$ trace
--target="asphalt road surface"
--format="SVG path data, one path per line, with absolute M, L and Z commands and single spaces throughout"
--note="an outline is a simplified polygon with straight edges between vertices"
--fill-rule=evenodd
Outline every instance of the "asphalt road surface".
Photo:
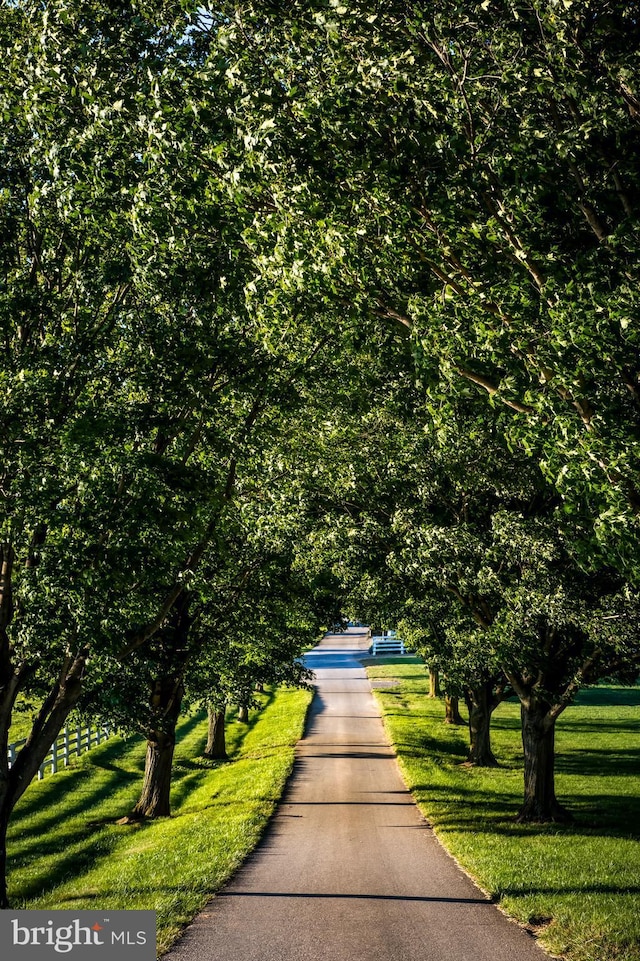
M 263 841 L 227 886 L 208 904 L 167 957 L 171 961 L 544 961 L 549 959 L 528 933 L 502 915 L 444 851 L 428 827 L 403 784 L 364 670 L 357 658 L 367 646 L 367 636 L 352 629 L 346 635 L 328 635 L 306 658 L 316 675 L 317 691 L 289 786 Z

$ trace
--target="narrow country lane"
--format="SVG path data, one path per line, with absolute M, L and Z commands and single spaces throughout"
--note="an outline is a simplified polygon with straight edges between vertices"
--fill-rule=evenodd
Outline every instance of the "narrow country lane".
M 543 961 L 548 958 L 525 931 L 507 920 L 481 893 L 438 844 L 403 784 L 364 670 L 357 658 L 367 646 L 366 634 L 352 629 L 345 635 L 328 635 L 306 658 L 316 675 L 317 689 L 305 738 L 300 742 L 293 775 L 283 800 L 262 843 L 230 883 L 197 918 L 168 956 L 169 961 Z

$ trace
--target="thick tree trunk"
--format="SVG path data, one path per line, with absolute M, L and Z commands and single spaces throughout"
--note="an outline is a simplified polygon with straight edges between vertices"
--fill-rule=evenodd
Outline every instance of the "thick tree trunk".
M 140 798 L 132 813 L 132 819 L 154 818 L 170 815 L 170 794 L 173 756 L 175 747 L 175 732 L 157 732 L 147 741 L 147 748 L 143 786 Z
M 204 757 L 214 760 L 227 760 L 225 733 L 225 710 L 215 710 L 209 707 L 208 716 L 208 737 L 206 747 L 204 753 Z
M 555 793 L 555 718 L 549 716 L 550 705 L 544 702 L 532 701 L 527 704 L 521 702 L 522 732 L 522 739 L 524 754 L 524 802 L 517 819 L 520 822 L 571 822 L 572 816 L 557 800 Z
M 240 705 L 238 712 L 238 720 L 243 723 L 247 723 L 249 719 L 249 714 L 247 705 Z
M 464 725 L 465 723 L 459 711 L 459 698 L 445 694 L 445 723 L 455 725 Z
M 161 719 L 158 728 L 148 732 L 147 747 L 143 785 L 140 798 L 131 815 L 131 820 L 148 819 L 170 815 L 170 795 L 173 757 L 175 746 L 177 722 L 179 718 L 184 689 L 181 676 L 170 676 L 157 679 L 155 683 L 152 698 L 153 709 Z
M 170 792 L 177 723 L 180 715 L 184 691 L 183 674 L 189 651 L 188 638 L 191 621 L 189 613 L 190 595 L 183 592 L 176 602 L 172 611 L 170 621 L 160 635 L 165 664 L 170 665 L 154 682 L 150 700 L 152 720 L 147 731 L 147 748 L 143 785 L 140 798 L 128 820 L 148 819 L 170 815 Z
M 440 684 L 439 673 L 437 670 L 429 669 L 429 679 L 430 683 L 429 692 L 429 697 L 435 698 L 440 696 Z
M 479 767 L 493 767 L 499 765 L 491 749 L 491 717 L 496 705 L 492 699 L 490 683 L 485 683 L 476 687 L 468 688 L 466 694 L 466 700 L 469 713 L 469 727 L 470 743 L 468 757 L 468 762 Z
M 7 856 L 6 845 L 6 835 L 13 810 L 35 776 L 59 734 L 68 716 L 80 697 L 85 666 L 86 651 L 81 651 L 74 657 L 68 658 L 63 675 L 52 687 L 33 722 L 28 738 L 10 769 L 7 758 L 7 748 L 13 707 L 26 670 L 14 669 L 8 655 L 0 672 L 0 909 L 8 907 L 6 877 Z

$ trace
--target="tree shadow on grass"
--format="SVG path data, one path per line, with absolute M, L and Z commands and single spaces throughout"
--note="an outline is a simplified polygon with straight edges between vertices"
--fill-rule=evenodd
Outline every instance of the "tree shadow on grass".
M 68 880 L 70 876 L 79 877 L 94 866 L 97 861 L 109 856 L 115 843 L 119 840 L 120 833 L 100 825 L 86 826 L 83 831 L 85 837 L 79 841 L 77 830 L 58 834 L 49 833 L 39 844 L 37 854 L 37 862 L 42 865 L 42 873 L 37 873 L 27 879 L 20 879 L 15 888 L 12 882 L 16 872 L 22 867 L 29 867 L 33 862 L 33 855 L 23 860 L 19 857 L 10 857 L 10 896 L 13 902 L 24 901 L 39 897 Z M 53 859 L 51 863 L 43 863 L 48 857 Z
M 273 701 L 275 697 L 275 691 L 269 690 L 261 695 L 261 706 L 259 710 L 250 711 L 248 722 L 241 722 L 234 715 L 227 720 L 227 742 L 228 761 L 212 761 L 202 757 L 206 745 L 207 735 L 203 735 L 192 748 L 192 757 L 183 756 L 177 751 L 174 762 L 171 797 L 173 810 L 177 816 L 181 813 L 180 809 L 192 792 L 198 789 L 217 768 L 241 759 L 243 747 L 248 736 L 255 728 L 263 713 Z M 185 721 L 179 730 L 182 738 L 196 725 L 191 723 L 189 730 L 185 730 Z M 201 712 L 194 719 L 197 725 L 204 719 Z
M 94 869 L 99 862 L 114 856 L 113 852 L 124 836 L 129 836 L 132 830 L 141 841 L 146 831 L 152 830 L 157 821 L 139 822 L 123 827 L 110 823 L 84 823 L 81 835 L 78 830 L 76 821 L 67 832 L 50 832 L 38 842 L 37 859 L 32 855 L 11 857 L 11 878 L 22 868 L 30 868 L 36 859 L 42 866 L 42 872 L 35 874 L 13 886 L 10 895 L 14 906 L 46 895 L 72 877 L 77 886 L 81 888 L 83 876 Z M 239 803 L 248 809 L 259 809 L 266 803 L 273 804 L 273 799 L 253 798 L 248 801 L 233 799 L 226 801 L 214 801 L 205 807 L 214 808 L 225 806 L 237 810 Z M 199 806 L 197 810 L 178 812 L 176 816 L 202 814 L 205 808 Z M 149 888 L 149 891 L 173 890 L 170 885 L 158 884 L 157 888 Z M 63 901 L 83 900 L 87 897 L 84 893 L 75 897 L 64 897 Z M 52 859 L 50 863 L 44 863 L 48 859 Z
M 184 887 L 164 881 L 160 881 L 155 885 L 140 885 L 128 887 L 127 891 L 131 896 L 140 895 L 148 895 L 150 899 L 149 904 L 153 903 L 152 899 L 154 895 L 169 893 L 174 893 L 179 895 L 184 893 Z M 104 899 L 103 893 L 88 892 L 76 895 L 70 894 L 61 899 L 61 903 L 73 905 L 74 903 L 79 901 L 83 902 L 100 898 Z M 200 890 L 205 893 L 209 893 L 211 889 L 208 884 L 204 883 L 198 888 L 195 884 L 190 884 L 190 890 L 195 891 Z M 111 910 L 116 910 L 112 906 Z
M 269 689 L 260 696 L 261 705 L 259 709 L 249 709 L 249 720 L 245 722 L 239 721 L 235 715 L 227 718 L 227 738 L 228 744 L 227 748 L 230 760 L 236 760 L 240 756 L 247 737 L 255 728 L 265 710 L 271 705 L 275 697 L 275 690 Z
M 521 805 L 521 798 L 509 793 L 457 785 L 423 784 L 415 785 L 412 792 L 430 814 L 440 831 L 475 834 L 481 832 L 510 837 L 539 836 L 545 834 L 590 838 L 607 837 L 627 839 L 640 836 L 640 797 L 613 798 L 607 795 L 572 796 L 561 795 L 560 799 L 576 820 L 570 823 L 519 823 L 515 820 Z M 457 803 L 451 808 L 452 799 Z
M 111 822 L 136 801 L 133 785 L 140 782 L 144 766 L 144 752 L 137 758 L 126 757 L 127 768 L 123 764 L 123 756 L 128 755 L 132 748 L 142 746 L 117 738 L 87 753 L 72 766 L 32 786 L 19 804 L 11 828 L 10 872 L 11 894 L 14 903 L 22 903 L 42 896 L 65 882 L 72 876 L 79 880 L 100 861 L 109 857 L 125 831 L 143 831 L 152 825 L 139 824 L 120 829 Z M 178 755 L 176 782 L 181 793 L 188 794 L 195 783 L 207 777 L 211 770 L 210 764 Z M 203 718 L 195 715 L 185 719 L 178 727 L 178 742 L 188 737 Z M 100 807 L 111 798 L 118 807 L 101 821 L 90 820 L 101 815 Z M 241 741 L 256 723 L 256 717 L 242 733 Z M 91 790 L 91 780 L 97 774 L 100 778 L 100 783 Z M 29 877 L 19 876 L 24 869 L 29 872 Z
M 564 774 L 586 777 L 592 776 L 609 777 L 637 777 L 640 773 L 640 746 L 638 749 L 616 750 L 586 748 L 582 749 L 574 748 L 568 753 L 559 753 L 556 758 L 556 772 Z
M 140 740 L 115 738 L 85 754 L 69 767 L 31 786 L 18 804 L 10 829 L 10 867 L 12 876 L 37 862 L 51 859 L 31 881 L 21 881 L 13 896 L 21 900 L 37 897 L 66 880 L 70 874 L 78 876 L 93 867 L 96 861 L 107 856 L 125 829 L 115 827 L 113 822 L 136 802 L 135 784 L 141 784 L 144 767 L 144 752 L 140 751 L 139 758 L 131 757 L 132 749 L 141 748 Z M 211 771 L 203 762 L 178 757 L 178 772 L 186 768 L 189 773 L 182 780 L 202 779 Z M 178 725 L 178 742 L 188 737 L 202 720 L 202 716 L 194 715 L 186 718 Z M 135 830 L 142 830 L 144 825 L 135 825 Z
M 494 713 L 491 722 L 491 730 L 494 731 L 508 732 L 512 733 L 518 738 L 520 738 L 521 732 L 521 723 L 520 714 L 517 715 L 501 714 Z
M 62 810 L 65 820 L 82 811 L 87 811 L 114 794 L 117 789 L 141 780 L 144 770 L 144 752 L 137 758 L 132 757 L 133 748 L 141 746 L 142 739 L 140 735 L 134 735 L 124 740 L 119 737 L 84 754 L 67 768 L 31 785 L 16 807 L 13 824 L 18 826 L 33 816 L 39 818 L 33 828 L 25 829 L 25 833 L 43 833 L 59 824 Z M 177 736 L 178 742 L 189 735 L 202 720 L 201 716 L 194 715 L 187 718 L 178 726 Z M 105 779 L 93 790 L 84 789 L 96 774 L 96 769 L 103 772 L 110 772 L 113 776 Z M 48 807 L 52 809 L 51 817 L 43 820 L 37 815 Z M 178 766 L 190 764 L 188 760 L 178 756 Z M 113 811 L 114 818 L 124 813 Z M 74 800 L 69 802 L 71 796 Z
M 115 810 L 108 812 L 94 812 L 97 805 L 108 800 L 118 788 L 127 786 L 115 777 L 102 783 L 99 789 L 77 795 L 73 804 L 65 804 L 63 815 L 59 809 L 46 818 L 39 818 L 29 825 L 18 817 L 12 822 L 9 837 L 11 861 L 17 866 L 31 859 L 35 853 L 40 857 L 51 838 L 54 848 L 65 849 L 68 844 L 77 841 L 79 834 L 102 827 L 106 823 L 112 823 L 117 817 L 119 812 Z M 92 812 L 94 817 L 102 818 L 98 822 L 89 819 Z M 68 832 L 61 826 L 65 824 L 69 825 Z
M 186 756 L 198 756 L 198 745 L 206 743 L 206 734 L 203 734 L 196 739 L 194 745 L 189 748 L 189 755 L 186 755 L 186 747 L 182 744 L 204 720 L 206 716 L 202 710 L 189 715 L 181 720 L 176 727 L 176 759 Z
M 625 718 L 617 720 L 609 718 L 605 721 L 596 719 L 578 718 L 572 719 L 563 715 L 558 722 L 558 731 L 561 735 L 563 731 L 578 735 L 590 735 L 595 734 L 601 737 L 606 735 L 613 736 L 620 734 L 640 735 L 640 719 Z
M 93 818 L 101 818 L 103 823 L 115 820 L 121 812 L 122 799 L 116 800 L 116 796 L 124 794 L 140 779 L 140 773 L 114 765 L 101 765 L 103 773 L 98 784 L 91 785 L 94 779 L 91 765 L 85 764 L 82 768 L 70 769 L 53 776 L 51 784 L 47 784 L 44 791 L 34 790 L 25 805 L 20 802 L 11 821 L 9 833 L 12 856 L 25 853 L 35 846 L 38 851 L 42 850 L 43 839 L 52 831 L 58 839 L 61 835 L 61 825 L 73 824 L 73 838 Z M 113 800 L 112 811 L 99 809 Z M 132 793 L 132 804 L 136 796 Z
M 565 800 L 576 819 L 574 828 L 586 836 L 610 837 L 627 839 L 632 838 L 640 838 L 640 796 L 624 796 L 614 797 L 610 795 L 591 793 L 587 796 L 571 797 Z
M 602 687 L 584 688 L 578 694 L 575 703 L 579 706 L 640 706 L 640 685 L 627 688 L 612 687 L 604 685 Z
M 203 782 L 211 775 L 215 768 L 209 767 L 204 765 L 188 774 L 184 774 L 178 779 L 174 778 L 171 793 L 172 816 L 178 816 L 183 813 L 180 809 L 192 792 L 202 786 Z
M 487 785 L 488 769 L 481 785 L 480 778 L 483 769 L 470 767 L 467 784 L 452 783 L 442 786 L 442 770 L 457 765 L 468 749 L 460 727 L 457 737 L 438 736 L 431 722 L 426 733 L 405 731 L 396 736 L 399 757 L 429 761 L 434 767 L 434 783 L 421 783 L 416 790 L 423 798 L 426 810 L 432 809 L 434 819 L 448 830 L 472 831 L 479 829 L 512 835 L 538 833 L 546 827 L 539 825 L 530 826 L 511 823 L 510 818 L 515 819 L 522 803 L 521 785 L 518 781 L 518 793 L 497 793 Z M 552 830 L 588 836 L 600 835 L 627 839 L 640 836 L 640 798 L 637 794 L 595 795 L 583 784 L 572 790 L 576 782 L 559 782 L 558 796 L 577 820 L 571 825 L 553 825 Z M 556 756 L 556 774 L 586 780 L 591 777 L 637 778 L 640 771 L 640 747 L 616 750 L 615 743 L 610 747 L 575 747 Z M 562 717 L 560 725 L 574 734 L 603 733 L 603 722 L 591 718 L 583 711 L 582 717 Z M 595 703 L 609 703 L 611 696 L 623 703 L 636 703 L 640 690 L 601 690 L 587 692 L 593 695 Z M 500 768 L 495 776 L 517 774 L 522 768 L 522 757 L 514 755 L 511 747 L 504 758 L 498 754 Z M 492 727 L 520 738 L 520 718 L 514 714 L 494 717 Z M 613 743 L 618 732 L 640 732 L 640 719 L 606 720 L 606 727 L 613 730 Z M 448 812 L 452 798 L 461 798 L 458 807 L 468 809 Z M 398 712 L 395 716 L 408 719 L 408 714 Z
M 92 777 L 92 768 L 97 767 L 111 771 L 118 777 L 131 781 L 141 776 L 144 764 L 144 754 L 136 763 L 128 754 L 137 743 L 132 739 L 124 740 L 118 737 L 108 743 L 100 746 L 87 753 L 56 774 L 47 776 L 41 781 L 34 781 L 16 807 L 16 817 L 24 817 L 41 812 L 43 808 L 59 804 L 69 793 L 78 791 L 84 782 Z M 127 754 L 127 765 L 137 767 L 134 771 L 125 769 L 121 760 Z
M 397 743 L 397 750 L 400 757 L 409 757 L 417 759 L 427 758 L 437 763 L 458 763 L 466 758 L 468 754 L 468 745 L 463 737 L 462 739 L 456 730 L 452 728 L 450 737 L 441 737 L 430 735 L 416 736 L 409 740 L 404 739 Z
M 426 806 L 427 811 L 433 809 L 433 817 L 438 827 L 449 831 L 474 832 L 481 830 L 492 830 L 501 825 L 510 827 L 513 817 L 514 833 L 528 833 L 528 826 L 515 824 L 515 820 L 521 801 L 506 793 L 483 791 L 476 788 L 453 785 L 418 784 L 413 787 L 413 795 Z M 451 801 L 456 801 L 455 807 L 451 808 Z

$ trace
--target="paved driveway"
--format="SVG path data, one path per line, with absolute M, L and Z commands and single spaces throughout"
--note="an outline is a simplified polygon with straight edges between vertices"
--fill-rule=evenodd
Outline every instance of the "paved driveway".
M 525 931 L 506 919 L 481 893 L 440 846 L 404 787 L 363 668 L 357 658 L 367 646 L 366 636 L 353 630 L 344 635 L 328 635 L 306 658 L 316 675 L 317 691 L 288 790 L 263 841 L 228 886 L 206 908 L 167 957 L 173 961 L 543 961 L 548 958 Z

